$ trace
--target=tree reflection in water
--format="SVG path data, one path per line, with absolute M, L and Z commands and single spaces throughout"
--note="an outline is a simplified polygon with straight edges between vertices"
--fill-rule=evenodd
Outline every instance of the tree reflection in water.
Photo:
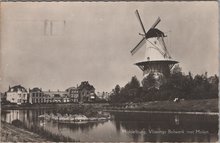
M 98 122 L 94 122 L 80 123 L 58 123 L 58 127 L 63 128 L 68 128 L 73 131 L 77 131 L 81 130 L 82 132 L 84 131 L 89 132 L 87 131 L 92 130 L 100 124 L 104 124 L 105 121 L 102 121 Z
M 149 114 L 143 113 L 138 113 L 114 112 L 114 122 L 117 132 L 126 132 L 128 136 L 132 137 L 134 141 L 139 141 L 142 136 L 144 141 L 206 141 L 217 140 L 216 134 L 218 133 L 218 116 L 196 115 L 169 114 L 147 113 Z M 209 134 L 202 134 L 195 131 L 207 131 Z M 194 131 L 194 134 L 190 134 L 186 131 Z M 149 132 L 153 130 L 158 132 L 156 133 Z M 178 131 L 181 133 L 174 132 Z

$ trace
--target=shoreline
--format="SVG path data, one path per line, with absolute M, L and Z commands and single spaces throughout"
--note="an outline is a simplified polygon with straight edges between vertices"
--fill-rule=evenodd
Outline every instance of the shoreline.
M 18 127 L 12 124 L 2 121 L 1 122 L 1 142 L 80 142 L 75 140 L 70 138 L 71 137 L 66 137 L 62 135 L 56 134 L 51 133 L 46 130 L 42 130 L 44 129 L 38 127 L 36 130 L 28 129 L 27 130 L 26 126 L 22 126 Z
M 134 112 L 139 113 L 137 112 L 144 113 L 151 113 L 155 114 L 153 113 L 166 114 L 181 114 L 196 115 L 219 115 L 219 112 L 214 112 L 210 111 L 212 112 L 196 111 L 175 111 L 169 110 L 171 111 L 165 110 L 135 110 L 131 109 L 133 110 L 119 109 L 103 109 L 103 111 L 110 112 Z M 9 110 L 38 110 L 39 108 L 31 108 L 32 109 L 28 108 L 30 109 L 24 108 L 9 108 L 7 109 L 2 109 L 3 112 Z M 52 108 L 41 108 L 39 109 L 54 109 Z
M 179 111 L 148 111 L 132 110 L 104 110 L 102 111 L 115 112 L 128 112 L 126 113 L 131 112 L 133 112 L 140 113 L 138 112 L 143 113 L 151 113 L 155 114 L 153 113 L 166 114 L 181 114 L 196 115 L 213 115 L 211 116 L 219 115 L 219 113 L 217 112 L 196 112 L 198 111 L 193 112 Z
M 33 132 L 31 132 L 25 129 L 16 127 L 16 126 L 10 124 L 5 122 L 1 121 L 1 142 L 48 142 L 48 140 L 41 136 Z
M 168 101 L 155 101 L 139 103 L 119 103 L 115 104 L 103 103 L 86 103 L 82 104 L 70 103 L 48 104 L 43 104 L 23 105 L 5 105 L 1 106 L 1 110 L 3 111 L 12 110 L 30 110 L 47 109 L 51 110 L 55 109 L 64 108 L 78 108 L 84 106 L 90 106 L 94 107 L 95 110 L 107 111 L 128 112 L 136 112 L 157 113 L 163 113 L 184 114 L 193 114 L 202 115 L 200 114 L 207 115 L 218 115 L 219 111 L 218 106 L 218 100 L 217 98 L 215 99 L 210 99 L 190 100 L 186 100 L 178 102 Z

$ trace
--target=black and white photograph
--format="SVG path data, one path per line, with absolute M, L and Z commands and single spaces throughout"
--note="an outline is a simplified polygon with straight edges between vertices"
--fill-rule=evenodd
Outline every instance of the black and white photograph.
M 219 79 L 219 7 L 218 1 L 108 1 L 62 1 L 18 2 L 0 2 L 0 57 L 1 133 L 0 142 L 219 142 L 219 99 L 218 95 Z

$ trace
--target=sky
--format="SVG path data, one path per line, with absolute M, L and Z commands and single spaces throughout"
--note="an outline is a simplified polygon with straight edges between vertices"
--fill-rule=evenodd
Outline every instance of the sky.
M 144 58 L 144 46 L 132 57 L 130 52 L 142 38 L 138 33 L 142 32 L 140 25 L 134 12 L 138 9 L 145 27 L 147 30 L 159 16 L 161 20 L 157 27 L 168 35 L 166 39 L 169 51 L 173 59 L 179 62 L 180 66 L 185 73 L 191 71 L 194 75 L 208 72 L 208 75 L 218 74 L 218 7 L 218 2 L 210 1 L 212 2 L 78 2 L 24 3 L 20 2 L 12 3 L 9 2 L 1 4 L 1 47 L 0 52 L 1 64 L 1 79 L 0 91 L 5 92 L 9 86 L 20 84 L 27 88 L 40 87 L 44 90 L 64 90 L 70 87 L 79 85 L 83 81 L 87 81 L 95 87 L 97 91 L 110 91 L 118 84 L 122 86 L 129 82 L 132 76 L 137 76 L 140 82 L 143 77 L 143 73 L 134 63 Z

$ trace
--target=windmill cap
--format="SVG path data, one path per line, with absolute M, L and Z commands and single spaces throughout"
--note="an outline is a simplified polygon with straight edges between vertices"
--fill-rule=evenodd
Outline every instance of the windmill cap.
M 165 37 L 165 34 L 163 32 L 156 28 L 152 28 L 147 32 L 146 37 L 146 38 L 159 37 Z

